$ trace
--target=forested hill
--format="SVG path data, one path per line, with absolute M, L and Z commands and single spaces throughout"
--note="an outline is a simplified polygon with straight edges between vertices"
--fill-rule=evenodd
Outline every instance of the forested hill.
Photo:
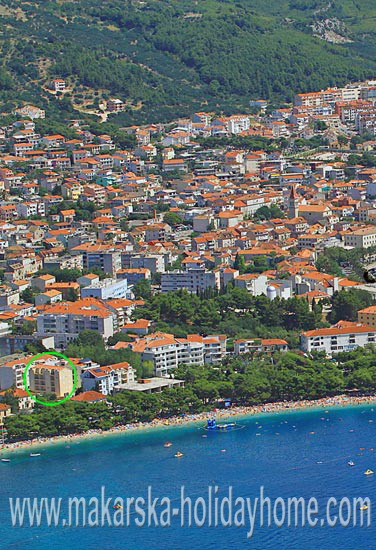
M 167 120 L 199 110 L 215 109 L 230 112 L 246 110 L 250 98 L 271 98 L 280 102 L 291 100 L 296 91 L 307 91 L 376 75 L 376 0 L 144 0 L 35 0 L 27 2 L 16 0 L 0 0 L 1 34 L 0 111 L 5 112 L 24 99 L 45 107 L 56 116 L 75 115 L 72 104 L 83 112 L 95 109 L 103 98 L 114 96 L 127 101 L 127 111 L 116 116 L 121 123 Z M 66 79 L 72 92 L 59 99 L 47 91 L 49 80 L 60 76 Z

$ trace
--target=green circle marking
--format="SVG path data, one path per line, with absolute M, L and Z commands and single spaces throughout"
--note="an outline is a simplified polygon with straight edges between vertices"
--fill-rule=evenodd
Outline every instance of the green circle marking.
M 26 365 L 26 367 L 23 373 L 23 381 L 24 389 L 33 400 L 38 403 L 45 406 L 57 406 L 64 403 L 71 398 L 74 394 L 77 388 L 78 382 L 78 377 L 77 368 L 69 358 L 62 354 L 58 352 L 43 352 L 31 358 L 29 362 Z M 27 380 L 27 374 L 30 369 L 35 361 L 44 356 L 55 356 L 67 361 L 73 373 L 73 387 L 71 391 L 67 396 L 60 400 L 52 402 L 49 402 L 38 399 L 34 394 L 32 394 L 29 388 Z

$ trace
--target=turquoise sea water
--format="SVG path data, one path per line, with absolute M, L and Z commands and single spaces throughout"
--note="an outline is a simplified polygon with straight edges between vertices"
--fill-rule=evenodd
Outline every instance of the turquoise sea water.
M 368 527 L 260 527 L 258 518 L 252 538 L 247 539 L 248 521 L 245 527 L 180 527 L 180 517 L 172 520 L 172 527 L 138 527 L 134 525 L 135 513 L 131 514 L 131 526 L 117 527 L 46 527 L 45 520 L 40 527 L 11 527 L 8 497 L 100 497 L 101 486 L 105 486 L 106 497 L 147 497 L 147 485 L 152 486 L 152 498 L 167 496 L 173 499 L 173 506 L 180 504 L 180 486 L 185 485 L 185 493 L 195 499 L 201 496 L 207 499 L 208 485 L 219 487 L 217 497 L 225 497 L 231 484 L 234 497 L 258 497 L 261 484 L 270 498 L 300 496 L 317 498 L 320 506 L 319 519 L 324 518 L 327 497 L 369 497 L 375 506 L 376 462 L 376 407 L 355 407 L 346 409 L 333 409 L 250 417 L 238 420 L 245 428 L 225 433 L 208 433 L 194 425 L 114 436 L 42 448 L 40 457 L 30 458 L 28 452 L 11 455 L 11 463 L 0 463 L 1 506 L 0 511 L 0 548 L 30 550 L 43 548 L 119 550 L 174 549 L 180 550 L 199 549 L 311 550 L 316 549 L 367 550 L 376 549 L 376 524 Z M 368 468 L 374 469 L 375 475 L 367 477 L 363 472 Z M 185 455 L 179 459 L 173 457 L 178 449 Z M 162 445 L 169 439 L 174 445 L 167 449 Z M 62 505 L 62 519 L 66 516 L 65 499 Z M 347 465 L 349 458 L 355 461 L 354 468 Z

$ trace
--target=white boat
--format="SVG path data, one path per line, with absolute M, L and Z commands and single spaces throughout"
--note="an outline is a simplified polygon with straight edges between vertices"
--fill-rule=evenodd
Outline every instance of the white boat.
M 35 457 L 40 456 L 40 453 L 30 453 L 30 457 Z
M 10 462 L 10 459 L 4 458 L 2 458 L 1 461 L 4 462 Z

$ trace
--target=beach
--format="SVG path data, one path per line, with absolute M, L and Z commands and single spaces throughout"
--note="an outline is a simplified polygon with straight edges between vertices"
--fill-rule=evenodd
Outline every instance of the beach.
M 43 438 L 38 438 L 10 443 L 4 443 L 1 447 L 1 451 L 17 451 L 34 447 L 73 442 L 78 442 L 90 438 L 97 438 L 111 435 L 127 433 L 142 430 L 168 428 L 196 423 L 206 422 L 210 418 L 225 419 L 290 411 L 294 411 L 319 408 L 340 407 L 347 407 L 351 406 L 376 404 L 376 395 L 369 396 L 353 397 L 346 395 L 339 395 L 320 399 L 270 403 L 245 407 L 234 407 L 226 409 L 214 409 L 210 411 L 194 414 L 187 414 L 164 419 L 156 418 L 149 422 L 139 422 L 116 426 L 108 430 L 90 430 L 84 433 L 76 433 Z

